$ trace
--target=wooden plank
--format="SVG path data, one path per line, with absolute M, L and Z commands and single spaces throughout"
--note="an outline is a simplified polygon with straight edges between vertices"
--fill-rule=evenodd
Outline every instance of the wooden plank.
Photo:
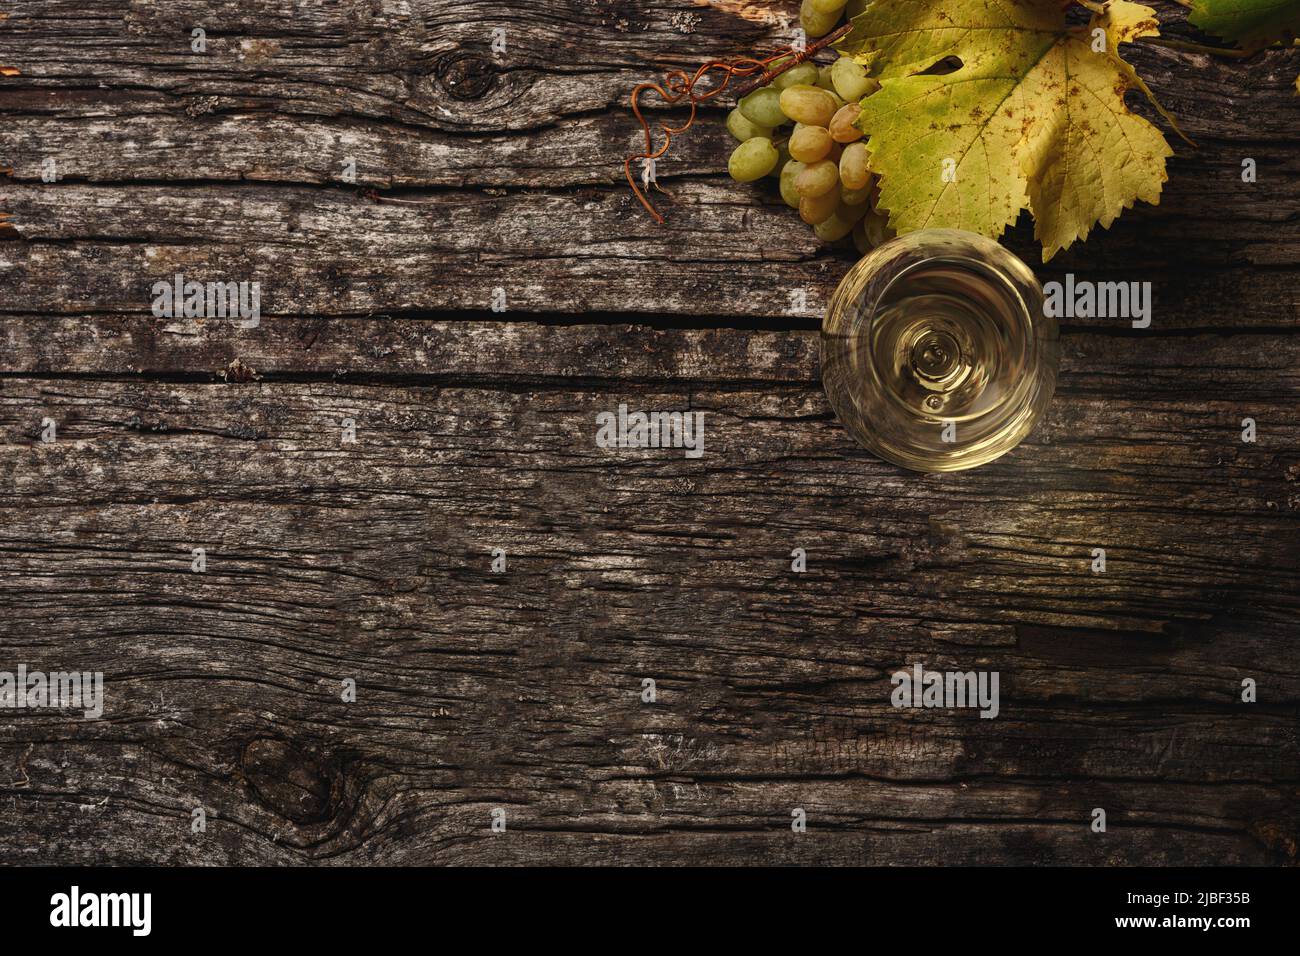
M 293 7 L 259 0 L 197 0 L 183 6 L 137 0 L 125 14 L 113 4 L 47 0 L 10 11 L 0 28 L 0 57 L 23 70 L 20 79 L 6 81 L 6 109 L 18 115 L 57 112 L 61 118 L 137 118 L 148 115 L 201 129 L 207 120 L 253 113 L 303 120 L 334 118 L 340 130 L 417 133 L 435 131 L 463 134 L 527 131 L 625 109 L 631 86 L 659 75 L 666 66 L 693 68 L 706 61 L 786 45 L 795 38 L 797 24 L 785 17 L 766 24 L 735 16 L 723 4 L 665 0 L 636 4 L 574 0 L 521 0 L 489 12 L 456 0 L 410 0 L 377 8 L 368 0 L 297 4 Z M 1203 134 L 1260 143 L 1294 141 L 1293 105 L 1296 53 L 1267 51 L 1245 63 L 1139 44 L 1126 46 L 1126 55 L 1193 138 Z M 1161 9 L 1163 34 L 1187 37 L 1184 13 Z M 282 123 L 265 129 L 267 145 L 295 142 L 302 133 Z M 394 173 L 409 183 L 440 181 L 445 172 L 415 168 Z M 206 54 L 191 51 L 191 30 L 198 25 L 208 30 Z M 238 156 L 252 155 L 246 136 L 225 143 Z M 505 30 L 506 51 L 492 51 L 493 29 Z M 580 176 L 581 157 L 569 157 L 570 175 Z M 287 155 L 282 163 L 313 163 L 312 157 Z M 128 127 L 102 128 L 117 140 Z M 161 121 L 154 131 L 187 128 Z M 509 148 L 504 138 L 487 148 Z
M 213 381 L 304 379 L 356 382 L 463 382 L 628 380 L 634 382 L 750 383 L 774 382 L 813 385 L 820 381 L 818 332 L 809 329 L 782 331 L 660 328 L 631 324 L 590 326 L 528 322 L 412 319 L 385 315 L 343 319 L 272 316 L 252 330 L 221 321 L 159 320 L 132 314 L 86 314 L 63 317 L 19 313 L 1 328 L 5 374 L 32 377 L 94 376 Z M 1068 333 L 1062 336 L 1062 388 L 1102 397 L 1121 387 L 1139 395 L 1194 400 L 1215 392 L 1242 401 L 1241 410 L 1268 419 L 1267 406 L 1289 407 L 1300 390 L 1300 343 L 1287 332 L 1248 334 L 1163 335 Z
M 15 186 L 8 190 L 18 231 L 29 241 L 0 244 L 0 266 L 10 277 L 0 295 L 0 311 L 51 313 L 149 311 L 152 284 L 181 273 L 193 279 L 260 281 L 263 313 L 284 315 L 365 314 L 399 311 L 488 311 L 499 287 L 509 312 L 661 314 L 769 318 L 791 316 L 795 290 L 803 290 L 806 306 L 792 317 L 805 326 L 816 320 L 851 260 L 823 247 L 784 205 L 738 203 L 734 187 L 699 183 L 680 191 L 688 201 L 667 231 L 635 215 L 623 190 L 595 191 L 582 198 L 544 191 L 505 197 L 440 193 L 418 208 L 375 205 L 346 192 L 295 187 L 241 186 L 161 187 Z M 1133 216 L 1126 228 L 1141 229 L 1145 245 L 1164 240 L 1166 249 L 1138 266 L 1098 264 L 1076 270 L 1067 261 L 1039 273 L 1046 282 L 1072 271 L 1083 277 L 1153 282 L 1155 330 L 1291 327 L 1300 322 L 1300 308 L 1289 243 L 1276 241 L 1277 228 L 1259 223 L 1259 240 L 1241 240 L 1239 262 L 1212 268 L 1173 259 L 1181 245 L 1142 216 Z M 1114 330 L 1122 320 L 1074 319 L 1079 326 Z M 1210 236 L 1210 226 L 1181 222 L 1166 227 Z

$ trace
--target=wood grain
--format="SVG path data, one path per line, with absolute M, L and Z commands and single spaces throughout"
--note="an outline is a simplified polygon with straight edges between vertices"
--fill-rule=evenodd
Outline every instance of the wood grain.
M 820 245 L 772 192 L 725 178 L 721 113 L 713 110 L 660 170 L 675 199 L 666 228 L 644 219 L 618 177 L 634 128 L 622 104 L 630 87 L 666 66 L 782 43 L 789 29 L 721 3 L 535 0 L 494 8 L 442 0 L 41 2 L 14 5 L 0 24 L 0 60 L 22 71 L 0 81 L 0 210 L 13 213 L 16 236 L 0 249 L 0 668 L 103 670 L 108 698 L 103 721 L 32 710 L 0 712 L 0 852 L 7 861 L 52 863 L 1295 864 L 1300 831 L 1300 188 L 1294 84 L 1300 53 L 1274 50 L 1244 64 L 1147 47 L 1136 64 L 1199 147 L 1178 143 L 1165 193 L 1038 272 L 1154 282 L 1153 328 L 1085 318 L 1065 326 L 1060 389 L 1046 419 L 1021 448 L 985 469 L 946 477 L 906 474 L 857 448 L 835 421 L 820 390 L 816 330 L 825 299 L 852 259 Z M 264 283 L 259 327 L 152 318 L 149 285 L 174 273 Z M 912 665 L 1001 673 L 1001 715 L 891 708 L 889 674 Z M 597 448 L 595 415 L 618 406 L 704 411 L 706 455 Z M 1036 263 L 1027 222 L 1006 242 Z M 189 52 L 194 25 L 208 30 L 208 53 Z M 1241 183 L 1242 158 L 1257 159 L 1258 182 Z M 190 572 L 193 547 L 207 549 L 207 573 Z M 1258 681 L 1258 703 L 1239 701 L 1245 677 Z M 493 808 L 507 810 L 507 834 L 490 832 Z M 790 832 L 794 807 L 808 812 L 808 833 Z M 190 833 L 193 808 L 207 809 L 207 832 Z M 1241 442 L 1242 418 L 1257 420 L 1258 442 Z M 506 28 L 507 53 L 491 53 L 494 26 Z M 1107 572 L 1090 571 L 1094 547 L 1107 549 Z M 492 548 L 506 550 L 507 572 L 491 573 Z M 797 547 L 808 551 L 807 573 L 789 569 Z M 423 205 L 376 203 L 366 189 Z M 1108 833 L 1087 827 L 1100 805 Z

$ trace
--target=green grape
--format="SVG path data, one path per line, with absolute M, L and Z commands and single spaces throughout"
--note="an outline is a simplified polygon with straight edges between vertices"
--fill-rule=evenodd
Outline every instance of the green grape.
M 845 7 L 847 0 L 811 0 L 813 8 L 820 13 L 828 14 L 837 13 Z
M 806 125 L 826 127 L 836 111 L 834 95 L 813 85 L 801 84 L 787 88 L 779 93 L 779 105 L 785 116 Z
M 861 142 L 854 142 L 844 148 L 839 164 L 839 176 L 842 183 L 851 190 L 858 190 L 867 187 L 870 182 L 869 155 L 866 145 Z
M 860 204 L 848 204 L 841 201 L 837 208 L 836 214 L 839 218 L 848 222 L 852 225 L 858 222 L 867 215 L 871 213 L 870 204 L 865 202 Z
M 824 221 L 833 215 L 838 206 L 838 198 L 834 191 L 818 196 L 801 196 L 799 207 L 800 217 L 809 225 L 815 225 Z
M 865 234 L 864 227 L 865 220 L 861 220 L 855 225 L 852 231 L 852 237 L 854 244 L 860 255 L 866 255 L 871 249 L 870 243 Z
M 731 110 L 727 117 L 726 124 L 727 128 L 734 138 L 741 142 L 758 137 L 772 139 L 773 132 L 771 128 L 758 125 L 749 119 L 738 108 Z
M 834 108 L 836 111 L 846 105 L 846 101 L 833 89 L 825 91 L 831 96 L 834 103 Z
M 838 143 L 850 143 L 862 138 L 863 133 L 855 124 L 861 110 L 860 106 L 855 102 L 850 102 L 838 110 L 833 116 L 829 126 L 830 135 Z
M 810 126 L 803 126 L 794 132 L 789 141 L 790 156 L 804 163 L 812 163 L 824 159 L 831 150 L 832 142 L 830 133 L 822 127 Z
M 767 175 L 771 177 L 779 177 L 785 166 L 791 159 L 787 142 L 776 144 L 778 155 L 778 160 L 771 171 Z
M 878 83 L 867 76 L 866 69 L 855 61 L 851 56 L 842 56 L 831 67 L 831 79 L 836 92 L 847 101 L 857 102 L 870 92 L 875 92 L 871 88 L 874 83 L 878 89 Z
M 805 167 L 804 163 L 792 160 L 783 166 L 780 175 L 780 191 L 782 198 L 790 207 L 798 209 L 800 204 L 800 196 L 795 187 L 795 180 Z
M 810 62 L 805 62 L 792 68 L 774 79 L 771 85 L 779 91 L 793 85 L 808 84 L 816 84 L 820 74 L 816 65 Z
M 830 92 L 834 92 L 834 88 L 831 74 L 832 66 L 828 65 L 819 67 L 819 74 L 818 79 L 815 85 Z
M 872 189 L 870 185 L 854 190 L 845 186 L 841 175 L 841 201 L 848 206 L 855 206 L 864 205 L 870 208 L 872 197 Z
M 769 86 L 758 89 L 740 100 L 738 107 L 744 116 L 757 126 L 771 129 L 781 126 L 787 121 L 781 107 L 781 93 Z
M 838 192 L 836 188 L 839 183 L 838 169 L 835 163 L 829 160 L 824 160 L 806 165 L 805 169 L 800 172 L 795 182 L 796 189 L 801 197 L 820 196 L 833 192 L 838 202 Z
M 882 244 L 894 236 L 893 230 L 889 228 L 887 217 L 878 212 L 873 212 L 863 218 L 862 222 L 865 235 L 868 241 L 873 248 Z
M 814 5 L 814 0 L 802 0 L 800 11 L 800 23 L 809 37 L 820 37 L 828 33 L 833 29 L 839 20 L 840 10 L 836 10 L 832 13 L 823 13 L 817 10 Z
M 778 152 L 770 139 L 756 137 L 738 145 L 732 153 L 728 165 L 729 172 L 733 179 L 740 182 L 750 182 L 763 178 L 772 170 L 778 159 Z
M 814 231 L 818 238 L 825 242 L 835 242 L 848 236 L 854 227 L 855 223 L 842 218 L 837 210 L 825 219 L 814 225 Z

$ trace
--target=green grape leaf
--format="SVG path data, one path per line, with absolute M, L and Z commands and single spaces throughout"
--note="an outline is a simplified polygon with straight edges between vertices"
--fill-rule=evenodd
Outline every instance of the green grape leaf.
M 1188 20 L 1203 32 L 1232 41 L 1245 50 L 1253 53 L 1282 39 L 1289 39 L 1300 34 L 1300 0 L 1189 0 L 1192 10 Z
M 1123 94 L 1137 88 L 1155 103 L 1150 91 L 1118 53 L 1121 44 L 1159 33 L 1153 9 L 1128 0 L 1098 4 L 1088 26 L 1068 27 L 1060 0 L 873 0 L 841 45 L 881 81 L 881 89 L 862 101 L 859 125 L 867 135 L 871 169 L 881 178 L 880 206 L 889 212 L 889 223 L 899 234 L 927 227 L 956 227 L 997 238 L 1025 207 L 1031 210 L 1044 261 L 1088 234 L 1097 221 L 1105 228 L 1137 200 L 1158 203 L 1171 150 L 1158 128 L 1127 109 Z M 934 71 L 953 57 L 961 63 L 952 73 Z

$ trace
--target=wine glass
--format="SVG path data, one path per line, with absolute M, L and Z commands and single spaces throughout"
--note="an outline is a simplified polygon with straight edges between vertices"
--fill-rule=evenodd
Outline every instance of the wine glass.
M 910 469 L 929 472 L 957 471 L 985 464 L 1010 451 L 1026 437 L 1051 402 L 1060 356 L 1057 322 L 1043 310 L 1043 290 L 1029 267 L 993 240 L 960 230 L 930 229 L 906 234 L 875 249 L 853 266 L 832 295 L 821 331 L 821 363 L 825 391 L 839 419 L 858 442 L 882 458 Z

